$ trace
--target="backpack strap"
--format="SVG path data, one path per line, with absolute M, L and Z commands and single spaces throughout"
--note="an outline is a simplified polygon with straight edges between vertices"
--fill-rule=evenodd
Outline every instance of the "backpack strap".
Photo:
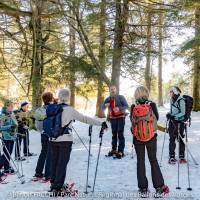
M 185 99 L 183 97 L 178 100 L 177 101 L 177 105 L 179 106 L 175 106 L 173 102 L 172 105 L 172 106 L 180 110 L 178 111 L 181 112 L 180 105 L 180 101 Z

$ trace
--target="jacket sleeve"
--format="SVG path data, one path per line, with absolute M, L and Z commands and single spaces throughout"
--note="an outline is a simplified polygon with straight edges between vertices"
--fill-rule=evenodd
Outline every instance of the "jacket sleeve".
M 155 114 L 157 120 L 159 120 L 159 115 L 157 107 L 155 103 L 153 102 L 149 105 L 151 105 L 153 113 Z
M 74 108 L 70 108 L 72 109 L 72 115 L 73 119 L 84 123 L 92 125 L 101 126 L 102 122 L 93 118 L 91 118 L 80 113 L 76 110 Z
M 11 125 L 5 125 L 4 127 L 4 125 L 0 127 L 0 131 L 10 131 L 11 127 Z
M 120 111 L 123 112 L 127 109 L 129 108 L 127 107 L 129 107 L 127 102 L 124 96 L 120 95 L 119 97 L 120 99 L 118 100 L 120 100 L 122 105 L 119 107 Z
M 108 99 L 107 97 L 101 107 L 102 110 L 105 110 L 106 109 L 105 104 L 110 103 L 110 97 L 108 97 Z
M 130 110 L 130 121 L 132 121 L 133 111 L 133 110 L 135 106 L 135 104 L 132 104 Z
M 181 118 L 183 118 L 185 114 L 185 102 L 182 98 L 180 101 L 179 99 L 179 107 L 180 105 L 179 109 L 180 107 L 180 112 L 178 114 L 174 115 L 175 119 L 178 120 Z

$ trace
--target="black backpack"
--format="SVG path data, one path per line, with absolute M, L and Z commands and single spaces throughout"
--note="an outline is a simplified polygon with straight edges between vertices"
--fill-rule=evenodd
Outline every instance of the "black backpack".
M 63 127 L 62 126 L 62 117 L 63 107 L 69 106 L 66 104 L 49 104 L 46 109 L 46 117 L 43 122 L 43 126 L 44 134 L 45 134 L 51 139 L 55 139 L 62 135 L 66 134 L 70 134 L 71 130 L 69 127 L 68 127 L 71 122 Z
M 186 121 L 190 120 L 188 121 L 191 121 L 191 114 L 193 107 L 193 98 L 191 96 L 187 95 L 184 95 L 182 96 L 183 98 L 181 98 L 178 102 L 179 107 L 178 108 L 180 111 L 180 107 L 179 103 L 181 99 L 183 99 L 185 102 L 185 113 L 184 120 Z

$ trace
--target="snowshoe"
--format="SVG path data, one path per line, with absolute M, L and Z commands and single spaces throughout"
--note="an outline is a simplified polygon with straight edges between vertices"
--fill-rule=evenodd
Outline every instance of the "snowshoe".
M 45 178 L 41 178 L 39 181 L 42 183 L 49 183 L 51 179 L 46 177 Z
M 2 184 L 6 184 L 8 182 L 5 182 L 5 181 L 7 177 L 7 175 L 3 173 L 0 173 L 0 183 Z
M 116 159 L 121 159 L 126 155 L 122 152 L 117 152 L 113 158 Z
M 174 158 L 170 158 L 168 162 L 169 164 L 174 165 L 176 164 L 177 160 Z
M 187 164 L 187 160 L 185 158 L 181 158 L 179 161 L 180 164 Z
M 169 187 L 165 185 L 162 187 L 156 188 L 156 192 L 154 196 L 156 198 L 160 198 L 164 197 L 169 194 Z
M 34 153 L 30 153 L 30 151 L 28 154 L 24 154 L 24 158 L 25 157 L 29 156 L 27 157 L 36 156 L 38 155 Z
M 116 155 L 117 151 L 115 150 L 111 150 L 111 152 L 110 150 L 106 156 L 107 157 L 111 157 Z
M 148 198 L 149 196 L 150 191 L 146 188 L 140 188 L 138 191 L 138 197 L 141 198 Z
M 36 173 L 32 179 L 33 182 L 41 181 L 43 178 L 43 174 L 38 174 Z
M 15 170 L 12 168 L 10 168 L 3 171 L 3 173 L 5 173 L 7 175 L 14 175 L 15 174 Z
M 17 161 L 23 161 L 27 160 L 23 157 L 19 157 L 14 159 Z

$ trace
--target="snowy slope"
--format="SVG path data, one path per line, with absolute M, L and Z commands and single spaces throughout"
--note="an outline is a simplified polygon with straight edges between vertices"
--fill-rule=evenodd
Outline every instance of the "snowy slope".
M 131 158 L 132 142 L 132 138 L 130 132 L 130 123 L 128 118 L 127 118 L 125 130 L 126 144 L 125 152 L 130 153 L 123 160 L 114 160 L 111 158 L 106 158 L 104 155 L 110 150 L 111 134 L 110 128 L 104 135 L 103 142 L 99 164 L 99 168 L 95 191 L 98 198 L 86 196 L 87 199 L 104 199 L 109 197 L 109 195 L 117 195 L 111 199 L 134 199 L 130 197 L 136 193 L 137 189 L 136 166 L 136 157 Z M 166 184 L 170 187 L 171 194 L 178 193 L 175 195 L 186 195 L 176 199 L 189 199 L 200 200 L 200 172 L 199 167 L 195 166 L 191 159 L 191 185 L 194 191 L 190 192 L 186 191 L 187 185 L 187 170 L 186 165 L 181 165 L 181 174 L 180 183 L 182 188 L 181 192 L 176 190 L 177 182 L 177 165 L 174 166 L 168 165 L 168 135 L 167 135 L 165 144 L 163 161 L 161 170 L 162 170 Z M 43 192 L 49 190 L 49 184 L 44 184 L 37 182 L 31 182 L 30 180 L 34 174 L 34 172 L 38 156 L 36 156 L 29 159 L 29 163 L 23 162 L 24 171 L 26 183 L 22 185 L 15 175 L 11 176 L 7 178 L 8 184 L 4 185 L 0 184 L 0 199 L 13 199 L 11 192 L 26 192 L 26 196 L 31 192 Z M 73 149 L 67 171 L 66 182 L 75 182 L 80 194 L 81 194 L 85 191 L 85 187 L 87 163 L 87 152 L 83 146 L 75 133 L 74 134 L 74 142 Z M 193 113 L 193 120 L 191 128 L 189 128 L 189 147 L 195 159 L 200 163 L 200 154 L 199 150 L 200 142 L 200 113 Z M 92 152 L 89 184 L 92 185 L 93 181 L 97 155 L 100 141 L 98 135 L 100 128 L 96 127 L 93 127 L 92 140 Z M 40 134 L 34 131 L 31 131 L 30 138 L 30 151 L 36 153 L 39 155 L 40 149 Z M 88 125 L 77 122 L 73 125 L 85 143 L 88 145 L 89 140 L 88 133 Z M 146 163 L 147 175 L 149 182 L 149 189 L 153 192 L 154 190 L 152 184 L 150 167 L 148 159 Z M 160 160 L 161 149 L 163 141 L 164 134 L 160 133 L 158 135 L 158 160 Z M 160 123 L 165 124 L 165 115 L 167 111 L 164 107 L 159 110 L 161 116 Z M 39 197 L 32 197 L 28 199 L 40 199 Z M 21 197 L 14 199 L 23 199 Z M 44 200 L 48 198 L 40 198 Z M 169 199 L 175 199 L 174 197 Z

